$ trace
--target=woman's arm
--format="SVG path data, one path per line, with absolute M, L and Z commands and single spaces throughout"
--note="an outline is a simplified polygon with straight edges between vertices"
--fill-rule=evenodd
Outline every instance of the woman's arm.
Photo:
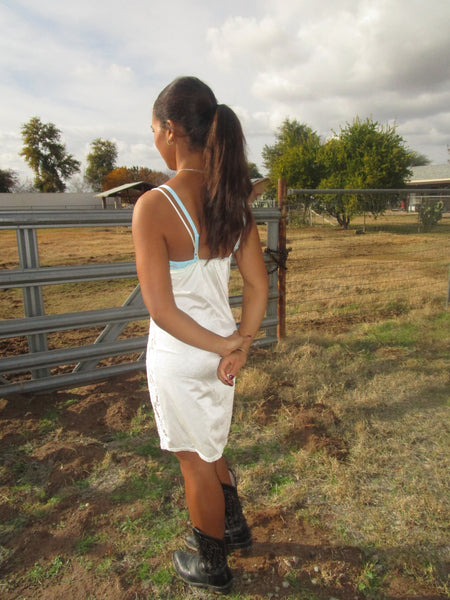
M 223 383 L 231 385 L 236 374 L 245 364 L 249 350 L 255 336 L 258 331 L 266 309 L 268 294 L 268 277 L 262 253 L 258 231 L 255 223 L 253 223 L 249 236 L 239 248 L 235 254 L 236 261 L 243 280 L 243 299 L 241 321 L 239 329 L 243 339 L 238 349 L 221 360 L 218 370 L 218 377 Z
M 261 248 L 260 240 L 257 228 L 254 222 L 251 231 L 245 243 L 241 245 L 235 254 L 236 261 L 243 280 L 243 299 L 241 319 L 239 330 L 244 338 L 242 346 L 245 350 L 249 349 L 254 338 L 259 329 L 266 310 L 268 294 L 268 276 Z
M 167 220 L 167 213 L 164 209 L 159 192 L 151 191 L 140 197 L 134 208 L 132 224 L 132 231 L 136 257 L 136 266 L 144 302 L 154 322 L 160 327 L 184 343 L 215 353 L 221 356 L 226 356 L 241 344 L 242 338 L 237 331 L 228 338 L 218 335 L 200 325 L 187 314 L 176 306 L 171 284 L 167 246 L 163 232 L 168 225 Z

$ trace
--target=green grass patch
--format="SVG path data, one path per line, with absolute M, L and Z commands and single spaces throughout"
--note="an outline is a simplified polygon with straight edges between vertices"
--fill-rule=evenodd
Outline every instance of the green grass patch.
M 367 331 L 365 338 L 360 341 L 361 345 L 361 349 L 372 349 L 384 346 L 397 346 L 414 349 L 419 341 L 420 330 L 419 326 L 410 320 L 404 322 L 390 320 L 383 323 L 370 326 Z
M 28 572 L 28 578 L 31 584 L 42 584 L 46 580 L 58 577 L 62 572 L 65 566 L 65 561 L 61 556 L 56 556 L 49 565 L 47 565 L 41 562 L 36 562 L 32 568 Z
M 76 554 L 80 555 L 84 555 L 90 553 L 95 545 L 100 541 L 100 535 L 83 535 L 83 537 L 76 541 L 73 547 Z
M 164 496 L 164 494 L 170 490 L 172 484 L 167 478 L 155 473 L 150 473 L 146 476 L 142 477 L 133 474 L 117 489 L 111 495 L 111 499 L 115 502 L 125 503 L 140 500 L 153 500 Z

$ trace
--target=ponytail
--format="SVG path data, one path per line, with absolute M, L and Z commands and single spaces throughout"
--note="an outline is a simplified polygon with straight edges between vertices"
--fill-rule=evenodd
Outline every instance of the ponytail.
M 220 256 L 233 249 L 239 240 L 243 241 L 250 230 L 252 222 L 252 215 L 247 201 L 252 191 L 245 151 L 245 140 L 239 120 L 233 111 L 226 105 L 218 105 L 214 93 L 204 82 L 194 77 L 179 77 L 160 92 L 152 110 L 164 128 L 169 119 L 181 127 L 188 139 L 191 150 L 203 151 L 204 172 L 202 227 L 206 230 L 206 239 L 212 257 Z
M 217 105 L 207 139 L 203 154 L 204 160 L 204 176 L 205 180 L 203 204 L 203 224 L 206 230 L 206 238 L 212 256 L 220 255 L 232 249 L 239 240 L 244 241 L 251 227 L 252 217 L 248 201 L 252 189 L 245 152 L 245 140 L 239 119 L 227 105 Z

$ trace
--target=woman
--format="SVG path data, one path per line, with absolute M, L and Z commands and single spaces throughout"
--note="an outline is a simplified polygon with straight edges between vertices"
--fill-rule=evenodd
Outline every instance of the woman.
M 170 169 L 177 174 L 164 185 L 143 194 L 135 206 L 132 225 L 138 275 L 144 300 L 151 317 L 147 357 L 147 371 L 149 388 L 162 448 L 174 452 L 180 463 L 193 533 L 188 539 L 188 545 L 198 550 L 196 554 L 178 551 L 173 554 L 174 567 L 181 578 L 191 584 L 224 592 L 231 588 L 232 576 L 227 564 L 227 552 L 251 545 L 251 536 L 241 508 L 235 485 L 222 454 L 226 444 L 231 420 L 235 376 L 244 365 L 253 339 L 259 328 L 267 303 L 268 281 L 257 230 L 248 203 L 252 191 L 245 154 L 245 141 L 239 121 L 233 111 L 225 105 L 218 105 L 215 96 L 208 86 L 195 77 L 183 77 L 175 80 L 160 93 L 153 107 L 152 128 L 156 147 Z M 228 303 L 228 282 L 231 256 L 234 256 L 243 279 L 242 318 L 238 332 Z

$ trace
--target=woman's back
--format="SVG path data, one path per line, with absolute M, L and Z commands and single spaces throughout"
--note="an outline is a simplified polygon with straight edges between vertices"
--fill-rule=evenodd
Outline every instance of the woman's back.
M 170 261 L 185 261 L 193 258 L 193 244 L 187 228 L 193 230 L 184 213 L 179 214 L 161 189 L 157 188 L 149 193 L 153 198 L 152 202 L 158 205 L 158 210 L 154 213 L 167 244 L 168 257 Z M 208 245 L 206 230 L 203 225 L 202 174 L 197 172 L 178 173 L 176 178 L 168 181 L 166 185 L 175 192 L 191 219 L 199 236 L 198 258 L 207 259 L 214 258 Z M 233 247 L 225 249 L 220 256 L 225 257 L 231 254 Z

